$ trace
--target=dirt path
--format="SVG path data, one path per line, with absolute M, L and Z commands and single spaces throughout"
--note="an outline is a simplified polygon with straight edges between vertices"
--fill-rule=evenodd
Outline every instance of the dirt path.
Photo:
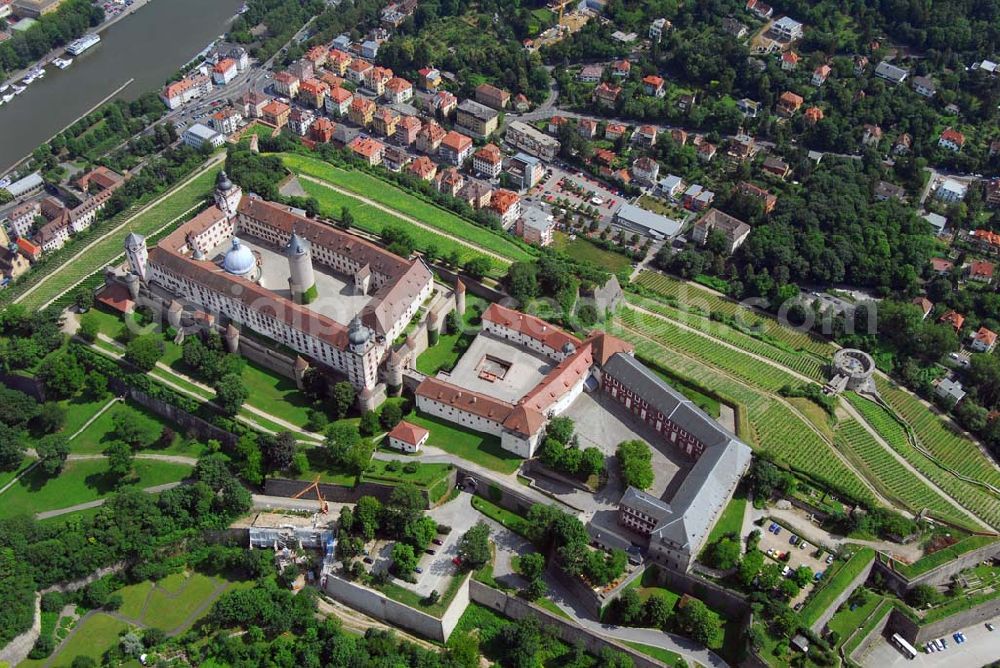
M 40 512 L 35 514 L 35 520 L 43 520 L 53 518 L 62 515 L 100 507 L 104 505 L 106 498 L 102 498 L 87 502 L 64 508 Z M 179 481 L 145 488 L 141 490 L 149 494 L 154 494 L 174 488 L 185 483 Z
M 303 174 L 297 174 L 299 178 L 327 187 L 343 195 L 351 197 L 377 209 L 434 234 L 445 237 L 482 255 L 486 255 L 506 265 L 512 264 L 511 259 L 478 246 L 473 243 L 455 236 L 445 231 L 422 222 L 397 210 L 379 203 L 349 190 L 341 188 L 327 181 Z
M 71 441 L 81 434 L 84 431 L 94 422 L 117 402 L 124 399 L 121 397 L 114 397 L 95 414 L 85 422 L 83 426 L 70 436 L 68 440 Z
M 28 630 L 14 638 L 4 647 L 0 649 L 0 664 L 7 664 L 15 666 L 26 659 L 41 631 L 40 608 L 41 594 L 35 593 L 34 615 L 33 624 Z
M 144 215 L 157 206 L 161 204 L 162 200 L 184 187 L 220 162 L 225 159 L 225 154 L 221 154 L 211 159 L 188 178 L 148 204 L 113 228 L 92 241 L 20 295 L 14 299 L 14 303 L 18 303 L 33 293 L 55 276 L 59 275 L 63 270 L 77 262 L 89 252 L 98 244 L 127 228 L 136 219 Z M 78 281 L 74 286 L 70 286 L 67 291 L 71 290 L 80 283 Z M 42 307 L 49 305 L 51 300 Z

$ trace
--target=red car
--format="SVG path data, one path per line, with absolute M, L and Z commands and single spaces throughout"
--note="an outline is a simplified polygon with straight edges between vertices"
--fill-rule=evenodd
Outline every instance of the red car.
M 462 560 L 461 557 L 457 556 L 453 558 L 452 563 L 456 565 L 456 566 L 460 566 L 462 564 Z

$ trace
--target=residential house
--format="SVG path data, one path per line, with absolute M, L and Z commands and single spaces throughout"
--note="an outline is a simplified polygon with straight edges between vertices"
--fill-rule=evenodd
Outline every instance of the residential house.
M 464 185 L 457 195 L 458 198 L 463 200 L 470 206 L 477 210 L 482 209 L 489 206 L 492 199 L 493 188 L 487 183 L 472 179 L 467 179 Z
M 392 172 L 401 172 L 410 162 L 411 158 L 409 153 L 397 146 L 386 146 L 382 154 L 382 166 Z
M 598 148 L 593 151 L 592 162 L 608 168 L 612 166 L 617 157 L 617 155 L 612 151 L 602 148 Z
M 373 59 L 377 58 L 379 47 L 378 41 L 370 40 L 364 40 L 361 45 L 361 54 L 364 58 Z
M 551 244 L 554 236 L 555 222 L 553 215 L 543 210 L 529 207 L 517 221 L 516 231 L 526 242 L 543 247 Z
M 941 132 L 937 146 L 956 152 L 960 151 L 964 145 L 965 141 L 964 134 L 950 127 L 948 127 Z
M 979 353 L 988 353 L 992 352 L 996 344 L 997 338 L 997 334 L 991 330 L 981 326 L 978 331 L 972 336 L 971 345 L 972 350 Z
M 804 117 L 807 123 L 814 125 L 824 118 L 824 113 L 819 107 L 813 106 L 806 109 L 804 113 Z
M 611 68 L 611 76 L 618 78 L 626 78 L 629 76 L 631 69 L 631 63 L 627 60 L 617 60 L 612 63 Z
M 508 127 L 505 137 L 505 142 L 516 149 L 546 160 L 552 160 L 559 151 L 561 144 L 557 139 L 550 137 L 531 126 L 520 121 L 514 121 Z
M 826 82 L 832 71 L 829 65 L 823 64 L 814 69 L 811 82 L 813 86 L 820 86 Z
M 16 245 L 19 252 L 32 263 L 38 262 L 42 255 L 42 249 L 37 245 L 33 243 L 28 239 L 24 237 L 18 237 L 16 241 Z
M 660 42 L 664 33 L 669 31 L 672 26 L 671 22 L 665 18 L 658 18 L 651 23 L 648 33 L 649 39 L 656 43 Z
M 583 66 L 577 77 L 577 81 L 584 83 L 599 83 L 603 77 L 604 69 L 604 65 L 600 64 L 592 64 Z
M 463 186 L 465 181 L 464 177 L 457 168 L 446 168 L 439 172 L 435 178 L 435 186 L 438 191 L 449 196 L 456 196 Z
M 273 80 L 274 91 L 278 94 L 286 97 L 290 99 L 296 97 L 300 85 L 300 81 L 298 77 L 287 71 L 283 71 L 275 74 Z
M 405 421 L 401 421 L 388 433 L 388 445 L 392 448 L 407 453 L 417 453 L 426 442 L 430 434 L 428 430 Z
M 377 96 L 384 96 L 387 83 L 394 78 L 392 69 L 376 66 L 367 71 L 364 82 L 364 87 L 373 93 Z
M 504 189 L 498 189 L 493 193 L 490 208 L 500 217 L 502 226 L 505 230 L 509 228 L 517 221 L 521 214 L 521 203 L 519 195 L 512 191 Z
M 288 67 L 288 71 L 296 77 L 300 82 L 310 78 L 314 78 L 315 71 L 312 65 L 309 61 L 303 59 L 293 63 Z
M 795 70 L 800 60 L 800 56 L 793 51 L 786 51 L 781 56 L 781 70 L 788 71 Z
M 418 156 L 408 167 L 409 173 L 425 181 L 433 181 L 437 172 L 437 165 L 425 156 Z
M 439 149 L 441 142 L 447 133 L 440 125 L 433 121 L 427 121 L 417 134 L 416 145 L 417 150 L 432 155 L 436 155 Z
M 232 58 L 237 64 L 238 72 L 245 72 L 249 67 L 249 54 L 245 48 L 237 46 L 232 48 L 229 52 L 227 57 Z
M 531 107 L 531 104 L 528 98 L 522 93 L 518 93 L 514 98 L 514 108 L 516 112 L 523 113 L 529 111 Z
M 314 71 L 324 66 L 328 63 L 329 55 L 329 50 L 324 46 L 318 45 L 311 48 L 305 53 L 304 58 L 312 64 Z
M 970 233 L 970 240 L 974 242 L 980 249 L 995 254 L 1000 252 L 1000 234 L 984 229 L 977 229 Z
M 535 157 L 522 152 L 519 152 L 508 161 L 507 173 L 513 178 L 515 182 L 520 184 L 520 189 L 525 190 L 529 190 L 541 181 L 545 173 L 545 167 L 541 160 Z
M 299 107 L 293 107 L 290 112 L 288 122 L 289 127 L 297 136 L 305 136 L 309 131 L 312 125 L 315 120 L 315 116 L 312 111 Z
M 769 30 L 770 35 L 777 39 L 787 42 L 790 42 L 799 39 L 803 36 L 803 24 L 795 20 L 788 16 L 784 16 L 773 22 Z
M 620 86 L 602 82 L 593 90 L 592 98 L 595 103 L 608 107 L 613 107 L 616 103 L 619 96 L 622 90 Z
M 696 103 L 697 93 L 685 93 L 677 97 L 677 107 L 683 112 L 687 112 L 694 108 Z
M 717 146 L 707 141 L 703 141 L 697 145 L 697 155 L 700 160 L 704 162 L 710 162 L 715 156 L 717 152 Z
M 349 119 L 354 123 L 363 127 L 368 127 L 372 122 L 377 108 L 375 103 L 367 98 L 359 96 L 354 96 L 350 104 L 348 110 Z
M 692 238 L 697 244 L 705 245 L 712 232 L 721 232 L 726 242 L 726 251 L 731 254 L 742 244 L 750 234 L 751 228 L 747 223 L 713 208 L 709 210 L 697 221 L 692 229 Z
M 475 87 L 475 100 L 478 102 L 494 109 L 501 110 L 506 108 L 510 101 L 510 93 L 504 90 L 490 84 L 485 83 Z
M 362 59 L 353 59 L 349 64 L 346 71 L 347 78 L 352 82 L 359 85 L 363 84 L 367 75 L 375 67 L 372 63 Z
M 384 91 L 386 100 L 391 104 L 401 104 L 410 100 L 413 96 L 413 87 L 411 83 L 405 79 L 398 77 L 393 77 L 385 84 Z
M 624 124 L 613 122 L 609 122 L 605 127 L 604 135 L 605 139 L 612 141 L 616 141 L 627 133 L 627 128 Z
M 968 185 L 947 177 L 940 185 L 935 192 L 935 198 L 946 203 L 956 203 L 964 200 L 968 190 Z
M 436 92 L 441 82 L 441 75 L 438 69 L 430 67 L 425 67 L 418 71 L 420 87 L 427 92 L 431 93 Z
M 938 323 L 950 325 L 953 328 L 955 332 L 959 332 L 963 328 L 965 317 L 953 310 L 949 310 L 938 319 Z
M 41 246 L 43 253 L 48 253 L 59 249 L 63 247 L 70 237 L 70 229 L 68 216 L 63 216 L 47 223 L 41 227 L 36 238 L 37 242 Z
M 725 33 L 737 39 L 743 39 L 748 33 L 748 27 L 733 17 L 725 17 L 722 21 L 722 28 Z
M 748 11 L 752 13 L 758 18 L 762 20 L 767 20 L 772 16 L 773 12 L 772 7 L 758 0 L 747 0 L 745 8 Z
M 969 280 L 989 284 L 993 281 L 995 267 L 992 263 L 978 260 L 970 263 L 968 273 Z
M 906 193 L 905 189 L 895 184 L 880 180 L 874 189 L 874 197 L 876 201 L 886 201 L 891 199 L 895 199 L 901 201 L 905 201 L 906 197 Z
M 564 117 L 558 115 L 554 115 L 549 118 L 548 124 L 546 129 L 549 134 L 558 135 L 560 127 L 570 122 Z
M 927 212 L 922 217 L 932 228 L 935 234 L 939 236 L 943 235 L 945 231 L 947 223 L 947 219 L 943 216 L 939 214 L 931 212 Z
M 906 133 L 901 133 L 897 138 L 893 146 L 892 151 L 894 155 L 907 155 L 910 151 L 912 147 L 912 138 L 910 134 Z
M 398 122 L 396 128 L 395 139 L 398 144 L 402 146 L 409 146 L 415 143 L 422 125 L 420 119 L 414 116 L 404 116 Z
M 331 89 L 324 103 L 327 113 L 333 116 L 342 117 L 348 114 L 354 98 L 353 93 L 343 88 L 338 87 Z
M 326 98 L 330 91 L 329 87 L 326 83 L 314 78 L 303 81 L 300 85 L 297 98 L 307 105 L 315 109 L 323 109 Z
M 473 158 L 473 170 L 492 179 L 499 177 L 502 167 L 502 155 L 500 149 L 494 144 L 490 143 L 485 145 L 474 153 Z
M 664 198 L 673 199 L 682 191 L 684 184 L 682 178 L 673 174 L 669 174 L 658 182 L 656 190 L 657 195 Z
M 332 140 L 335 128 L 335 123 L 324 117 L 320 117 L 315 120 L 312 125 L 309 132 L 310 139 L 318 143 L 328 143 Z
M 655 146 L 658 134 L 658 131 L 656 127 L 651 125 L 643 125 L 638 128 L 633 136 L 633 140 L 641 146 L 650 147 Z
M 746 181 L 741 181 L 737 187 L 737 192 L 742 196 L 751 198 L 760 201 L 762 205 L 764 213 L 768 214 L 772 212 L 777 202 L 777 197 L 767 190 Z
M 876 76 L 893 84 L 899 84 L 905 81 L 909 74 L 908 70 L 893 65 L 883 59 L 877 66 L 875 70 Z
M 239 107 L 244 117 L 254 119 L 261 118 L 263 109 L 272 99 L 261 91 L 250 89 L 239 99 Z
M 932 98 L 936 93 L 936 85 L 932 78 L 925 76 L 916 76 L 910 81 L 915 91 L 920 95 L 926 98 Z
M 646 185 L 652 185 L 656 182 L 659 172 L 659 165 L 657 161 L 647 156 L 642 156 L 634 161 L 632 167 L 632 173 L 636 180 Z
M 715 193 L 698 184 L 691 184 L 685 191 L 683 197 L 683 206 L 687 209 L 694 211 L 701 211 L 709 208 L 714 200 Z
M 759 111 L 760 103 L 748 98 L 743 98 L 737 101 L 737 107 L 745 117 L 752 118 L 756 118 Z
M 237 131 L 242 123 L 243 118 L 241 113 L 233 107 L 225 107 L 212 114 L 210 122 L 213 128 L 218 132 L 225 135 L 231 134 Z
M 351 37 L 346 34 L 341 34 L 332 41 L 331 47 L 343 51 L 350 51 L 353 43 Z
M 497 130 L 499 114 L 495 109 L 471 100 L 465 100 L 457 107 L 457 125 L 474 137 L 481 139 L 488 137 Z
M 934 305 L 928 298 L 920 296 L 913 299 L 911 303 L 919 308 L 922 313 L 922 319 L 926 320 L 926 319 L 933 309 Z
M 883 137 L 883 132 L 880 126 L 871 124 L 865 124 L 863 127 L 863 131 L 861 139 L 863 145 L 868 146 L 877 146 L 881 141 Z
M 375 133 L 384 137 L 393 137 L 396 132 L 400 116 L 388 107 L 382 107 L 377 109 L 372 119 L 372 127 Z
M 761 166 L 762 170 L 783 180 L 787 177 L 791 170 L 789 165 L 779 157 L 774 155 L 769 155 L 764 161 Z
M 598 128 L 598 122 L 595 120 L 587 118 L 582 118 L 578 121 L 577 128 L 577 133 L 585 139 L 590 140 L 594 139 L 596 137 Z
M 348 69 L 353 59 L 350 53 L 337 49 L 333 49 L 328 53 L 327 67 L 330 71 L 335 72 L 338 76 L 343 77 L 347 76 Z
M 215 85 L 224 86 L 228 84 L 238 75 L 239 71 L 238 65 L 235 60 L 228 58 L 223 58 L 212 68 L 212 80 Z
M 447 118 L 456 108 L 458 104 L 457 97 L 447 91 L 438 91 L 433 97 L 431 101 L 431 106 L 433 110 L 443 118 Z
M 41 214 L 40 206 L 38 201 L 28 201 L 17 206 L 11 211 L 10 218 L 10 226 L 18 237 L 27 237 L 31 236 L 31 231 L 37 219 Z
M 648 75 L 642 79 L 645 94 L 657 97 L 663 97 L 665 94 L 665 82 L 663 78 L 656 75 Z
M 932 270 L 940 276 L 946 276 L 950 274 L 954 268 L 954 263 L 951 261 L 944 258 L 932 258 L 930 261 Z
M 944 378 L 939 381 L 935 388 L 935 394 L 941 398 L 948 400 L 954 405 L 956 405 L 963 400 L 966 395 L 962 383 L 952 378 Z
M 472 154 L 475 148 L 473 140 L 469 137 L 455 131 L 450 131 L 443 138 L 439 147 L 439 154 L 445 161 L 457 166 L 461 166 Z
M 776 106 L 776 112 L 783 117 L 790 117 L 796 113 L 804 102 L 802 97 L 790 91 L 785 91 L 780 96 Z
M 288 122 L 291 109 L 287 104 L 275 100 L 270 102 L 263 108 L 261 120 L 279 130 L 285 126 Z
M 366 137 L 359 136 L 352 141 L 348 146 L 353 153 L 363 159 L 370 166 L 376 166 L 381 164 L 385 148 L 383 144 L 376 140 Z
M 727 152 L 727 156 L 734 160 L 741 161 L 752 159 L 757 152 L 757 146 L 754 138 L 741 131 L 729 143 Z
M 162 90 L 160 97 L 169 109 L 173 110 L 190 101 L 211 92 L 212 88 L 212 81 L 208 76 L 196 74 L 167 85 Z

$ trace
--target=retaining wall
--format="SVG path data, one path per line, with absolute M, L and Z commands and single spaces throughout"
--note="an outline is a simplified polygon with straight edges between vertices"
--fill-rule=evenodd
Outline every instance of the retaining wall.
M 109 378 L 109 387 L 116 395 L 122 395 L 150 410 L 159 416 L 172 421 L 179 425 L 187 433 L 192 433 L 200 440 L 214 439 L 229 447 L 235 447 L 237 440 L 236 436 L 198 417 L 159 399 L 149 396 L 142 391 L 116 378 Z
M 888 623 L 891 633 L 898 633 L 915 646 L 919 647 L 929 640 L 947 636 L 956 631 L 988 621 L 1000 615 L 1000 598 L 995 598 L 932 623 L 926 624 L 919 624 L 899 611 L 894 609 Z
M 44 402 L 45 398 L 44 385 L 34 377 L 29 377 L 13 374 L 0 373 L 0 384 L 12 389 L 18 390 L 34 398 L 40 402 Z
M 1000 557 L 1000 540 L 998 542 L 978 548 L 960 556 L 910 580 L 887 565 L 876 560 L 876 568 L 885 575 L 887 587 L 901 596 L 905 595 L 908 591 L 919 584 L 940 585 L 948 583 L 953 576 L 964 570 L 972 567 L 980 562 Z
M 869 577 L 876 559 L 873 554 L 872 560 L 847 586 L 831 603 L 810 628 L 815 633 L 820 634 L 820 632 L 842 604 L 849 599 L 854 590 L 866 582 Z
M 325 591 L 338 601 L 368 615 L 390 623 L 427 638 L 442 643 L 447 641 L 470 600 L 470 588 L 471 574 L 467 575 L 458 592 L 441 619 L 410 607 L 394 600 L 377 591 L 343 579 L 332 573 L 327 573 L 324 587 Z
M 260 343 L 246 336 L 240 335 L 238 349 L 240 355 L 271 371 L 290 379 L 295 379 L 294 360 L 286 355 L 276 352 L 265 347 Z M 224 335 L 224 329 L 219 331 Z
M 648 568 L 654 568 L 657 575 L 657 581 L 661 584 L 672 590 L 698 598 L 711 607 L 720 611 L 729 618 L 735 620 L 743 619 L 747 614 L 749 607 L 747 602 L 743 596 L 690 573 L 684 573 L 659 567 L 651 564 Z
M 598 635 L 568 620 L 474 580 L 469 582 L 469 594 L 471 601 L 492 609 L 509 618 L 517 620 L 530 616 L 534 616 L 547 627 L 553 630 L 561 640 L 571 645 L 582 644 L 590 654 L 598 655 L 605 648 L 628 655 L 632 660 L 636 668 L 665 668 L 665 664 L 635 650 L 628 646 Z
M 851 661 L 856 664 L 860 663 L 858 659 L 882 636 L 884 630 L 894 615 L 898 615 L 902 616 L 897 610 L 893 609 L 886 614 L 884 614 L 880 621 L 875 625 L 870 633 L 847 658 Z
M 396 485 L 367 481 L 362 481 L 353 487 L 320 482 L 319 487 L 326 501 L 334 503 L 355 503 L 363 496 L 374 496 L 384 503 L 388 501 Z M 265 482 L 265 494 L 270 496 L 293 497 L 312 483 L 308 481 L 279 478 L 268 478 Z M 432 508 L 433 502 L 429 496 L 429 490 L 419 489 L 427 509 Z M 447 477 L 449 489 L 454 486 L 456 473 L 454 468 Z

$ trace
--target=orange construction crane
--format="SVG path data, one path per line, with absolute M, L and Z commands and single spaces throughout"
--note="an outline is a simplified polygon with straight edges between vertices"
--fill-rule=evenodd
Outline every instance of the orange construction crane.
M 320 477 L 318 474 L 313 482 L 298 493 L 292 496 L 293 499 L 298 499 L 311 490 L 315 489 L 317 498 L 320 504 L 320 511 L 323 515 L 328 513 L 328 505 L 326 501 L 323 497 L 319 485 Z

